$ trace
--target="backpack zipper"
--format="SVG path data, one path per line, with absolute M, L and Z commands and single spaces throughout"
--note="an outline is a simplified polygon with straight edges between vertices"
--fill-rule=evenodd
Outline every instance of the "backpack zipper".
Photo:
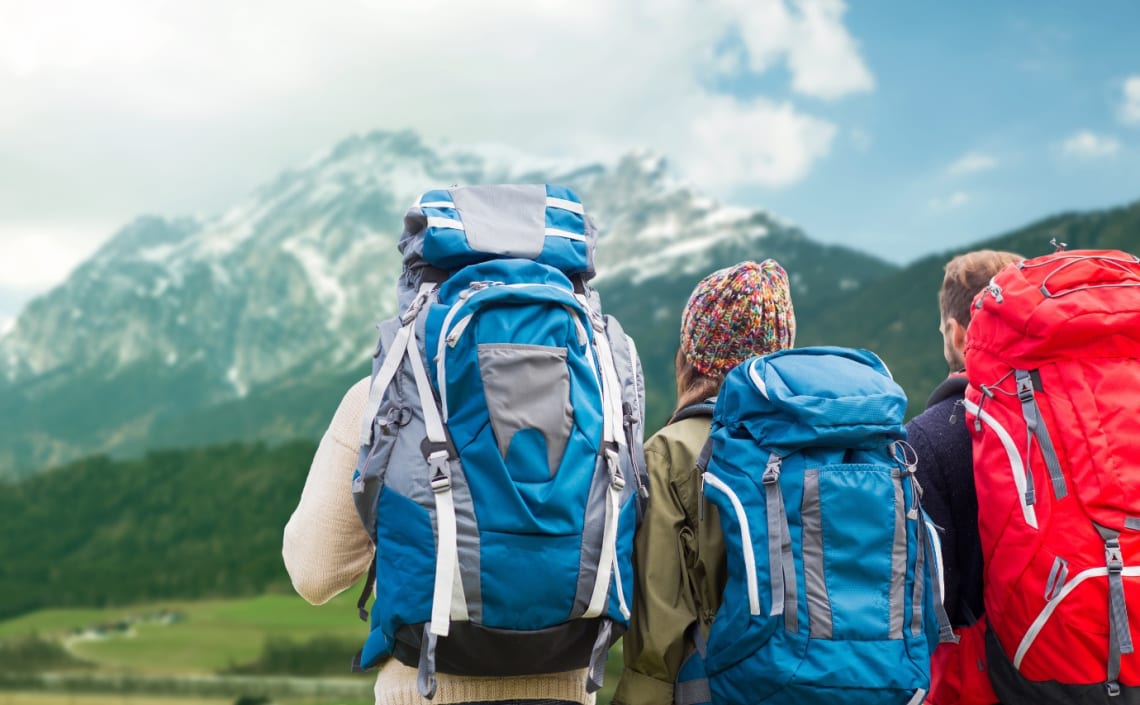
M 455 347 L 459 339 L 470 323 L 474 314 L 469 314 L 458 321 L 453 328 L 452 324 L 460 309 L 479 293 L 494 287 L 519 288 L 529 288 L 540 287 L 552 289 L 560 293 L 566 293 L 565 289 L 548 284 L 534 284 L 518 283 L 510 284 L 494 280 L 474 281 L 458 294 L 456 302 L 450 307 L 441 326 L 441 332 L 436 351 L 437 380 L 439 389 L 442 421 L 446 423 L 449 416 L 447 403 L 446 362 L 445 347 Z M 576 312 L 573 317 L 580 340 L 585 336 L 584 328 Z M 574 310 L 567 304 L 562 304 L 569 312 Z

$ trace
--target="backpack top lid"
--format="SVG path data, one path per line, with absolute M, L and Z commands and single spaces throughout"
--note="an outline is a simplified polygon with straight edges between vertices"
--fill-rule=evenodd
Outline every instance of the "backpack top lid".
M 907 403 L 906 395 L 893 379 L 884 363 L 871 351 L 834 347 L 809 347 L 781 351 L 747 360 L 728 373 L 719 395 L 714 416 L 716 421 L 729 428 L 741 427 L 764 448 L 783 456 L 807 447 L 826 447 L 867 449 L 879 447 L 907 437 L 903 421 Z
M 481 185 L 432 190 L 423 194 L 405 216 L 405 229 L 399 243 L 406 271 L 427 265 L 451 272 L 468 265 L 493 259 L 511 258 L 528 259 L 556 268 L 569 276 L 580 275 L 587 280 L 593 277 L 596 230 L 576 194 L 565 186 L 539 185 Z
M 1107 357 L 1133 357 L 1140 344 L 1140 260 L 1134 255 L 1115 250 L 1066 250 L 1006 265 L 974 299 L 966 347 L 967 371 L 973 369 L 971 362 L 981 353 L 995 356 L 1011 366 L 1023 369 L 1034 369 L 1051 360 L 1061 359 Z

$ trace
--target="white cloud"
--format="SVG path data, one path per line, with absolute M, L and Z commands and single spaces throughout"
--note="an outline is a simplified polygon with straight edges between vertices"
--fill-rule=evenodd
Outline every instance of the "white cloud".
M 113 226 L 109 224 L 37 223 L 16 224 L 0 222 L 0 288 L 21 291 L 33 291 L 47 287 L 65 278 L 71 270 L 93 252 L 100 240 L 111 234 Z
M 548 156 L 608 156 L 633 146 L 648 146 L 674 156 L 699 186 L 725 195 L 741 185 L 786 187 L 804 178 L 830 150 L 837 127 L 790 101 L 734 100 L 709 89 L 708 72 L 763 72 L 783 64 L 795 94 L 831 100 L 874 89 L 874 79 L 844 23 L 845 4 L 839 0 L 629 0 L 538 0 L 521 13 L 515 0 L 454 3 L 441 0 L 330 0 L 317 6 L 304 0 L 208 0 L 158 4 L 149 0 L 8 0 L 0 5 L 0 189 L 0 236 L 30 226 L 42 236 L 41 254 L 0 244 L 0 283 L 50 279 L 42 272 L 68 270 L 74 260 L 56 226 L 57 218 L 82 223 L 86 253 L 126 215 L 146 211 L 173 214 L 217 211 L 283 167 L 356 131 L 409 128 L 459 144 L 497 142 Z M 718 62 L 709 50 L 734 32 L 741 38 L 743 55 Z
M 1120 110 L 1120 118 L 1123 123 L 1134 125 L 1140 125 L 1140 75 L 1134 75 L 1126 79 L 1123 84 L 1123 100 Z
M 797 112 L 790 104 L 761 101 L 743 106 L 731 97 L 719 97 L 708 101 L 701 113 L 695 117 L 688 147 L 679 154 L 684 173 L 695 183 L 718 189 L 741 183 L 751 183 L 771 187 L 787 186 L 804 178 L 815 161 L 828 153 L 837 128 L 829 122 Z
M 857 44 L 844 25 L 842 18 L 847 8 L 841 0 L 797 0 L 792 9 L 783 0 L 736 0 L 734 4 L 739 13 L 739 32 L 747 47 L 750 69 L 761 74 L 779 60 L 785 60 L 792 75 L 792 89 L 800 94 L 827 99 L 836 99 L 855 93 L 867 92 L 874 88 L 874 78 L 862 60 Z
M 1072 135 L 1061 144 L 1061 151 L 1065 156 L 1082 159 L 1093 159 L 1114 156 L 1120 149 L 1120 142 L 1111 136 L 1099 135 L 1085 129 Z
M 966 205 L 972 200 L 968 193 L 961 191 L 957 191 L 947 196 L 931 198 L 928 204 L 931 209 L 937 211 L 944 211 L 956 209 Z
M 956 160 L 947 167 L 947 172 L 951 175 L 958 176 L 990 170 L 998 167 L 998 161 L 995 157 L 981 152 L 971 151 Z

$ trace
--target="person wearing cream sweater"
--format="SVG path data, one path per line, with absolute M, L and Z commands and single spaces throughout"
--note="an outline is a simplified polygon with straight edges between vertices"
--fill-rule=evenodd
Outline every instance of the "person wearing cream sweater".
M 350 587 L 367 574 L 373 558 L 374 547 L 359 518 L 351 495 L 351 485 L 359 450 L 359 432 L 369 393 L 369 379 L 365 378 L 351 387 L 340 403 L 314 457 L 299 503 L 285 527 L 283 541 L 283 558 L 295 590 L 311 604 L 321 605 Z M 557 703 L 593 705 L 595 696 L 586 692 L 586 669 L 546 675 L 511 677 L 474 677 L 437 674 L 437 692 L 431 701 L 421 698 L 416 686 L 417 670 L 389 657 L 380 668 L 375 687 L 376 705 L 449 705 L 490 702 L 533 705 L 550 705 Z

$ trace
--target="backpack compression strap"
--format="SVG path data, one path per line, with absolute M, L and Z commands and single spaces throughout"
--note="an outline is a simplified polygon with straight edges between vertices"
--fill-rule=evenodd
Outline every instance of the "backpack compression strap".
M 1014 370 L 1017 387 L 1017 395 L 1021 405 L 1028 435 L 1037 439 L 1042 454 L 1052 482 L 1055 498 L 1059 500 L 1067 496 L 1067 488 L 1057 454 L 1035 398 L 1035 389 L 1040 389 L 1040 376 L 1034 371 Z M 1032 475 L 1027 475 L 1027 479 Z
M 888 451 L 891 457 L 899 465 L 900 481 L 910 483 L 913 506 L 907 509 L 908 517 L 918 519 L 915 571 L 915 582 L 912 598 L 911 634 L 917 636 L 922 633 L 922 615 L 924 584 L 922 576 L 925 572 L 930 572 L 934 611 L 939 630 L 939 643 L 959 643 L 959 636 L 954 632 L 943 603 L 943 571 L 940 545 L 930 523 L 923 518 L 920 503 L 921 489 L 916 478 L 917 456 L 909 444 L 900 440 L 891 444 Z
M 628 443 L 628 435 L 622 425 L 627 418 L 621 399 L 621 385 L 603 318 L 590 307 L 584 294 L 576 294 L 577 299 L 588 313 L 594 331 L 592 352 L 595 356 L 600 375 L 603 412 L 603 451 L 611 482 L 608 490 L 602 544 L 593 592 L 583 618 L 594 618 L 602 615 L 606 607 L 612 577 L 620 610 L 625 619 L 629 619 L 630 613 L 624 592 L 617 553 L 617 539 L 621 496 L 626 484 L 620 465 L 621 444 Z M 606 658 L 611 641 L 612 627 L 610 620 L 602 619 L 593 650 L 587 676 L 587 690 L 591 693 L 601 689 Z
M 409 348 L 409 343 L 413 335 L 416 317 L 439 285 L 434 278 L 425 278 L 416 295 L 401 318 L 402 325 L 385 355 L 384 361 L 371 382 L 368 402 L 362 415 L 360 441 L 360 446 L 370 446 L 374 441 L 374 420 L 385 394 Z M 374 556 L 366 581 L 358 600 L 357 605 L 362 621 L 367 621 L 368 617 L 365 607 L 374 587 L 376 560 Z
M 415 332 L 416 320 L 439 285 L 429 277 L 422 283 L 416 296 L 401 318 L 402 325 L 372 383 L 361 431 L 361 445 L 372 444 L 373 419 L 378 411 L 387 389 L 405 357 L 409 360 L 424 417 L 426 437 L 420 447 L 430 470 L 431 487 L 435 496 L 438 533 L 436 571 L 431 620 L 426 626 L 420 654 L 418 685 L 421 695 L 430 699 L 435 693 L 435 650 L 437 638 L 448 634 L 451 619 L 468 620 L 467 609 L 461 589 L 457 600 L 453 602 L 455 583 L 458 578 L 457 531 L 454 503 L 451 491 L 450 463 L 455 457 L 455 451 L 448 438 L 429 380 Z
M 371 382 L 368 402 L 362 417 L 362 424 L 360 442 L 361 446 L 370 446 L 373 441 L 373 420 L 381 404 L 385 394 L 409 348 L 409 344 L 413 337 L 416 318 L 437 288 L 439 283 L 424 280 L 414 298 L 401 318 L 401 326 L 385 356 L 384 361 Z

